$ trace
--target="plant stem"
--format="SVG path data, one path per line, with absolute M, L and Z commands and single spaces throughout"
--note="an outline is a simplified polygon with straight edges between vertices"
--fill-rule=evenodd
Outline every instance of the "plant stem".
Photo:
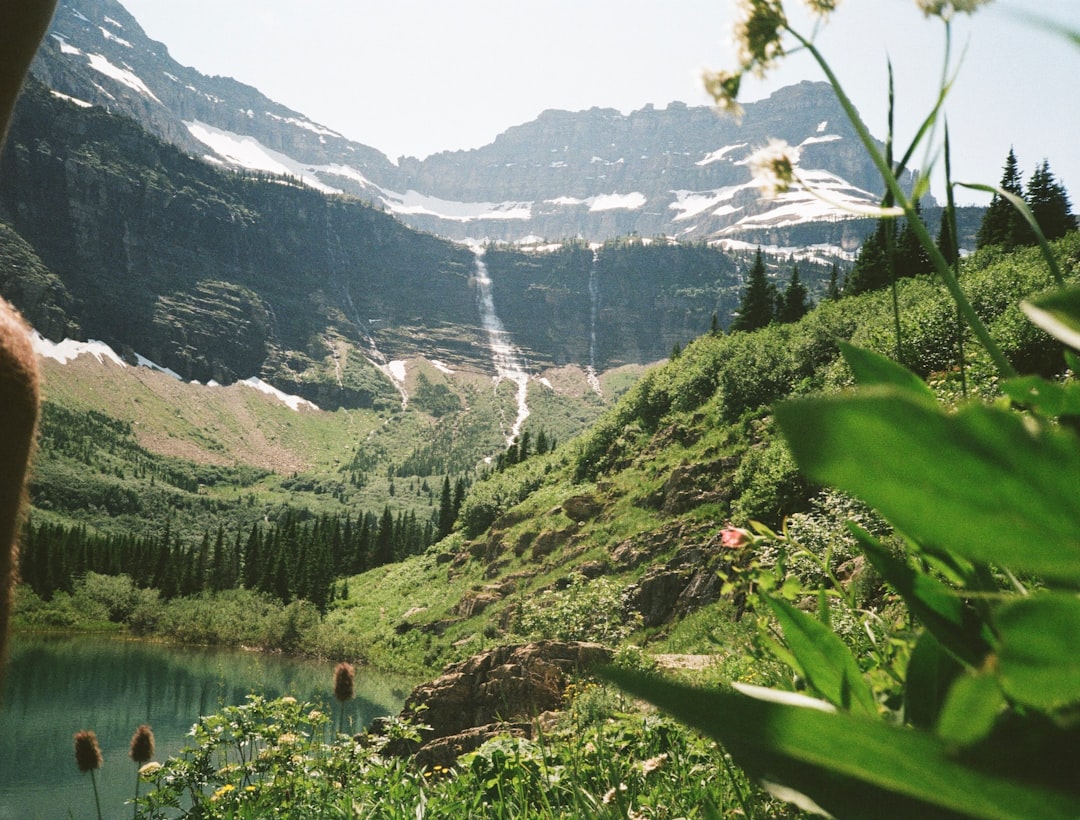
M 102 815 L 98 788 L 96 782 L 95 770 L 91 769 L 90 771 L 94 794 L 98 818 L 98 820 L 102 820 Z
M 926 251 L 936 271 L 945 283 L 962 316 L 986 350 L 1003 378 L 1015 378 L 1018 374 L 991 336 L 960 287 L 951 267 L 939 250 L 905 194 L 893 170 L 882 155 L 850 99 L 844 91 L 837 77 L 818 49 L 796 31 L 786 28 L 811 54 L 824 73 L 853 127 L 882 177 L 888 191 L 903 210 L 917 239 Z

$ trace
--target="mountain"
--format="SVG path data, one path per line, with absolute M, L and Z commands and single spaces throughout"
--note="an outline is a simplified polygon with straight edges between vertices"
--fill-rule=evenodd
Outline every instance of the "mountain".
M 882 183 L 827 84 L 806 82 L 779 91 L 767 100 L 749 104 L 741 121 L 721 117 L 711 108 L 674 102 L 661 110 L 650 106 L 628 114 L 600 107 L 580 112 L 546 110 L 533 121 L 507 130 L 481 149 L 438 153 L 425 159 L 402 157 L 395 161 L 267 98 L 255 89 L 228 78 L 206 76 L 173 60 L 166 46 L 152 40 L 116 0 L 71 0 L 61 4 L 33 71 L 47 86 L 74 99 L 129 115 L 165 141 L 222 166 L 297 177 L 318 191 L 347 193 L 382 207 L 413 227 L 453 239 L 524 241 L 537 238 L 600 241 L 628 235 L 785 245 L 792 226 L 841 220 L 851 215 L 804 193 L 791 193 L 774 202 L 761 202 L 745 161 L 751 152 L 776 137 L 800 148 L 804 179 L 828 190 L 835 200 L 866 205 L 879 201 Z M 830 232 L 832 242 L 850 251 L 860 243 L 865 232 L 852 222 L 849 230 Z

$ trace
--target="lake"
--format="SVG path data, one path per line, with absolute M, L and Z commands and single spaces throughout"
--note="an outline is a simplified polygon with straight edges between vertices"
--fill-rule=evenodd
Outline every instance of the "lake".
M 302 700 L 333 704 L 333 663 L 230 650 L 170 646 L 86 635 L 57 637 L 15 635 L 0 704 L 0 820 L 43 820 L 97 818 L 90 775 L 79 772 L 75 761 L 73 736 L 82 729 L 96 732 L 105 763 L 96 774 L 104 818 L 132 817 L 132 808 L 123 804 L 134 796 L 136 766 L 128 756 L 131 737 L 140 724 L 150 723 L 156 738 L 155 760 L 163 761 L 186 746 L 188 732 L 199 716 L 216 712 L 221 705 L 242 704 L 251 692 L 270 698 L 288 694 Z M 355 698 L 346 705 L 345 717 L 357 731 L 379 716 L 398 713 L 411 688 L 411 682 L 358 667 Z

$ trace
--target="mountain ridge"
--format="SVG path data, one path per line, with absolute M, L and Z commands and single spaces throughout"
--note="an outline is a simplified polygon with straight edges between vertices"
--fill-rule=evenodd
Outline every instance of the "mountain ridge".
M 802 148 L 805 176 L 830 189 L 835 198 L 864 206 L 879 200 L 881 183 L 827 84 L 806 82 L 778 91 L 767 100 L 747 104 L 742 122 L 720 116 L 712 107 L 671 102 L 661 109 L 650 105 L 629 114 L 598 107 L 578 112 L 544 110 L 533 121 L 508 128 L 485 147 L 391 160 L 375 148 L 350 140 L 230 78 L 208 77 L 173 60 L 165 46 L 150 39 L 117 0 L 69 0 L 61 5 L 33 70 L 50 87 L 73 98 L 129 114 L 162 139 L 223 166 L 303 177 L 304 183 L 328 193 L 343 192 L 384 208 L 412 227 L 460 241 L 511 241 L 578 239 L 599 242 L 631 234 L 711 241 L 733 238 L 783 245 L 784 228 L 799 224 L 846 219 L 850 214 L 825 206 L 806 193 L 790 193 L 776 203 L 760 202 L 744 161 L 751 152 L 776 136 Z M 856 229 L 843 237 L 842 249 L 850 252 L 863 238 Z

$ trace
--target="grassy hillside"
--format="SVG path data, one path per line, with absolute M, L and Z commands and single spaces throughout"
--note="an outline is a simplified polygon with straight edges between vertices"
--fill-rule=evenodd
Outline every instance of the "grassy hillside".
M 413 511 L 423 521 L 432 516 L 444 476 L 461 477 L 470 483 L 487 459 L 504 450 L 506 421 L 516 414 L 516 397 L 504 384 L 496 391 L 490 376 L 472 371 L 446 372 L 419 358 L 405 363 L 408 406 L 390 411 L 293 409 L 276 398 L 244 384 L 215 387 L 186 383 L 146 367 L 122 367 L 112 360 L 83 355 L 65 363 L 42 358 L 45 405 L 31 494 L 35 518 L 88 525 L 101 532 L 139 536 L 159 533 L 167 524 L 190 540 L 223 525 L 229 533 L 246 530 L 255 521 L 274 520 L 287 508 L 313 515 L 358 515 L 390 505 L 394 512 Z M 530 386 L 531 415 L 526 429 L 560 439 L 570 438 L 601 413 L 605 403 L 585 385 L 584 374 L 554 376 Z
M 605 376 L 605 393 L 623 397 L 576 438 L 571 437 L 603 409 L 579 372 L 553 370 L 532 384 L 529 427 L 559 441 L 559 448 L 498 469 L 479 460 L 505 447 L 498 419 L 512 413 L 512 390 L 492 390 L 491 378 L 414 362 L 407 367 L 408 410 L 379 415 L 371 411 L 296 412 L 244 385 L 211 389 L 186 385 L 143 369 L 125 370 L 85 358 L 68 365 L 45 365 L 48 403 L 34 488 L 35 514 L 113 531 L 152 533 L 170 522 L 194 542 L 225 521 L 228 537 L 257 521 L 278 521 L 288 508 L 310 516 L 375 511 L 386 503 L 428 521 L 437 513 L 442 476 L 464 470 L 468 488 L 451 535 L 415 557 L 339 580 L 326 618 L 314 620 L 297 646 L 323 655 L 357 658 L 427 675 L 487 644 L 539 637 L 630 639 L 653 650 L 718 651 L 709 636 L 742 634 L 731 617 L 743 604 L 719 582 L 739 572 L 720 536 L 725 524 L 764 523 L 839 529 L 851 506 L 803 479 L 774 427 L 770 407 L 784 397 L 846 388 L 852 376 L 837 352 L 840 339 L 892 356 L 896 350 L 890 293 L 878 292 L 824 303 L 799 322 L 754 332 L 704 335 L 636 381 L 624 372 Z M 1000 345 L 1021 370 L 1052 375 L 1064 369 L 1060 347 L 1023 318 L 1016 304 L 1051 283 L 1037 251 L 989 251 L 967 258 L 961 282 Z M 981 351 L 966 343 L 964 369 L 959 368 L 956 314 L 943 288 L 928 277 L 899 283 L 902 335 L 899 358 L 949 403 L 968 393 L 994 397 L 997 387 Z M 1064 269 L 1075 278 L 1080 242 L 1074 234 L 1056 245 Z M 73 415 L 89 425 L 82 441 L 58 446 L 55 430 L 70 427 Z M 204 640 L 237 641 L 226 628 Z
M 672 606 L 641 592 L 668 583 L 678 596 L 694 576 L 688 566 L 731 572 L 719 534 L 726 521 L 743 527 L 753 519 L 777 528 L 788 515 L 797 526 L 840 530 L 853 505 L 804 480 L 775 430 L 770 407 L 782 397 L 847 388 L 852 375 L 838 355 L 838 339 L 889 355 L 895 351 L 890 293 L 878 292 L 822 304 L 802 321 L 755 332 L 701 337 L 685 348 L 678 359 L 648 371 L 620 402 L 573 442 L 476 483 L 465 501 L 453 535 L 420 557 L 349 580 L 349 598 L 336 602 L 326 622 L 350 637 L 362 656 L 374 662 L 434 670 L 483 646 L 522 637 L 631 638 L 657 652 L 737 649 L 741 631 L 731 616 L 739 602 L 728 597 L 702 608 Z M 1019 299 L 1048 288 L 1052 282 L 1036 249 L 1004 254 L 992 249 L 966 259 L 961 282 L 1002 348 L 1022 371 L 1054 375 L 1064 368 L 1060 347 L 1020 315 Z M 958 367 L 956 313 L 944 289 L 928 277 L 900 282 L 903 363 L 924 378 L 947 403 L 961 400 L 966 378 L 969 395 L 996 396 L 996 380 L 981 351 L 966 343 L 964 372 Z M 1080 237 L 1074 234 L 1055 245 L 1067 276 L 1075 280 L 1080 262 Z M 548 620 L 537 616 L 538 601 L 559 613 Z M 715 633 L 728 636 L 719 646 L 709 638 Z

